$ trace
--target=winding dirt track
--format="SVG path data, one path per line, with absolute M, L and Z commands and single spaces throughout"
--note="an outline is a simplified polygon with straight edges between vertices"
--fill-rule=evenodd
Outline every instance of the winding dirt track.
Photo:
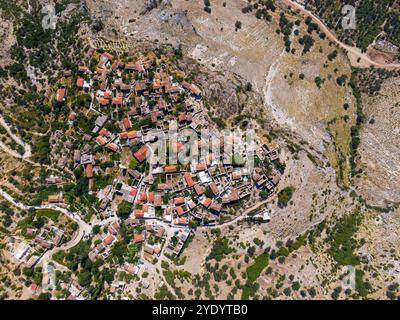
M 360 48 L 350 46 L 345 44 L 339 40 L 333 32 L 325 25 L 323 21 L 310 11 L 305 9 L 303 6 L 296 2 L 291 0 L 281 0 L 282 2 L 295 8 L 300 10 L 303 14 L 310 17 L 319 25 L 321 29 L 330 39 L 336 43 L 342 48 L 353 55 L 357 59 L 359 58 L 371 66 L 372 65 L 378 68 L 389 69 L 393 70 L 394 69 L 400 69 L 400 64 L 386 64 L 377 62 L 373 60 L 366 54 L 361 52 Z

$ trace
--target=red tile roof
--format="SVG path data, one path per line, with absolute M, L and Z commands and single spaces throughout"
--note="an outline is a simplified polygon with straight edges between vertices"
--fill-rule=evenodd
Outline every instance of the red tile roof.
M 184 178 L 188 187 L 191 188 L 195 185 L 194 184 L 191 173 L 187 172 L 184 173 Z
M 126 130 L 130 129 L 132 126 L 131 122 L 129 118 L 130 117 L 126 117 L 123 119 L 123 123 L 125 130 Z
M 106 246 L 110 245 L 115 239 L 115 237 L 111 234 L 109 234 L 103 241 L 103 245 Z
M 169 165 L 171 166 L 165 166 L 164 168 L 164 172 L 171 173 L 177 172 L 177 166 L 173 165 Z
M 144 217 L 144 213 L 143 210 L 139 209 L 134 209 L 134 214 L 135 218 L 142 218 Z
M 183 208 L 179 206 L 175 208 L 177 209 L 176 210 L 179 217 L 180 216 L 184 215 L 184 213 L 185 213 Z
M 134 187 L 132 187 L 132 188 L 129 195 L 135 197 L 138 191 L 138 189 Z
M 65 97 L 66 89 L 64 88 L 60 88 L 59 90 L 58 88 L 57 95 L 57 100 L 58 102 L 62 102 L 63 101 Z
M 177 197 L 179 198 L 174 198 L 174 204 L 177 205 L 185 203 L 185 199 L 182 197 Z
M 114 143 L 109 143 L 106 147 L 114 152 L 117 152 L 118 150 L 118 145 L 117 145 Z
M 140 201 L 144 201 L 143 202 L 147 201 L 147 193 L 146 192 L 142 192 L 140 195 Z
M 138 151 L 134 153 L 134 157 L 140 162 L 143 162 L 146 158 L 149 151 L 147 145 L 143 145 Z
M 31 285 L 31 287 L 30 287 L 32 291 L 37 291 L 39 287 L 39 285 L 37 285 L 34 281 Z
M 123 97 L 121 96 L 119 96 L 112 99 L 112 104 L 115 105 L 122 105 L 123 103 Z
M 93 178 L 93 165 L 90 163 L 89 163 L 86 168 L 87 179 L 88 178 Z
M 76 83 L 77 87 L 82 88 L 83 88 L 84 83 L 84 79 L 82 78 L 78 78 Z
M 104 98 L 100 98 L 99 100 L 99 104 L 103 106 L 105 106 L 109 104 L 109 100 Z
M 102 128 L 99 132 L 100 137 L 101 136 L 108 135 L 109 133 L 107 129 L 106 128 Z
M 145 240 L 145 236 L 142 234 L 135 234 L 134 237 L 134 242 L 137 243 L 143 242 Z
M 129 131 L 128 134 L 128 139 L 135 139 L 137 136 L 137 132 L 135 131 Z
M 48 202 L 51 203 L 56 203 L 60 202 L 60 196 L 58 195 L 49 195 L 48 198 Z
M 205 206 L 207 208 L 211 205 L 212 201 L 213 200 L 209 198 L 205 198 L 202 203 L 204 207 Z
M 96 143 L 97 142 L 102 146 L 104 146 L 107 142 L 107 141 L 103 136 L 99 135 L 96 139 Z

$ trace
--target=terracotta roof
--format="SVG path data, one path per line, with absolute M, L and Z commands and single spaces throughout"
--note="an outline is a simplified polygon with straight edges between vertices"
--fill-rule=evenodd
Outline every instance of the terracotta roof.
M 206 164 L 197 164 L 196 169 L 198 171 L 202 171 L 206 170 Z
M 177 142 L 173 144 L 172 143 L 172 148 L 174 152 L 179 152 L 184 148 L 184 144 L 183 143 L 178 141 L 179 142 Z
M 139 243 L 145 241 L 145 238 L 144 234 L 135 234 L 134 237 L 134 241 L 135 243 Z
M 102 146 L 104 146 L 107 142 L 107 141 L 103 136 L 99 135 L 96 139 L 96 143 L 97 142 Z
M 31 285 L 31 287 L 30 287 L 32 291 L 37 291 L 39 287 L 39 285 L 37 285 L 34 281 Z
M 146 192 L 142 192 L 140 195 L 140 201 L 144 201 L 143 202 L 147 201 L 147 193 Z
M 195 185 L 194 184 L 191 173 L 187 172 L 184 173 L 184 178 L 188 187 L 191 188 Z
M 157 111 L 153 111 L 152 113 L 151 111 L 151 119 L 152 123 L 156 123 L 158 119 L 158 113 Z
M 49 195 L 48 198 L 48 202 L 52 203 L 56 203 L 60 202 L 60 196 L 58 195 Z
M 114 143 L 109 143 L 106 147 L 114 152 L 117 152 L 118 150 L 118 145 L 117 145 Z
M 89 163 L 86 168 L 87 179 L 88 178 L 93 178 L 93 165 L 90 163 Z
M 131 85 L 129 84 L 121 83 L 120 85 L 120 89 L 123 91 L 129 91 L 131 89 Z
M 140 81 L 136 81 L 135 86 L 136 93 L 137 92 L 145 91 L 146 89 L 146 80 L 138 80 Z
M 109 104 L 109 100 L 104 98 L 100 98 L 99 100 L 99 104 L 103 106 L 105 106 Z
M 115 239 L 115 237 L 111 234 L 109 234 L 103 241 L 103 245 L 106 246 L 110 245 Z
M 82 78 L 78 78 L 76 83 L 77 87 L 82 88 L 83 88 L 84 83 L 84 79 Z
M 156 90 L 161 88 L 161 80 L 158 78 L 159 79 L 155 78 L 153 80 L 153 89 L 155 89 Z
M 190 87 L 190 89 L 189 89 L 193 94 L 197 95 L 201 94 L 201 90 L 195 85 L 193 83 Z
M 205 206 L 207 208 L 211 205 L 212 201 L 213 200 L 209 198 L 205 198 L 202 202 L 203 206 Z
M 68 119 L 72 121 L 73 120 L 75 120 L 76 116 L 76 114 L 77 113 L 71 112 L 68 117 Z
M 123 123 L 125 130 L 126 130 L 130 129 L 132 126 L 131 122 L 129 118 L 130 117 L 126 117 L 123 119 Z
M 214 200 L 210 207 L 210 209 L 218 212 L 221 210 L 222 206 L 223 205 L 215 201 Z
M 144 213 L 143 210 L 139 209 L 134 209 L 134 214 L 135 218 L 142 218 L 144 217 Z
M 154 192 L 149 192 L 148 195 L 148 200 L 150 203 L 154 203 L 155 197 L 155 196 Z
M 101 136 L 108 135 L 109 133 L 109 132 L 106 128 L 102 128 L 99 132 L 100 137 Z
M 201 195 L 205 192 L 205 188 L 201 185 L 200 184 L 196 184 L 194 187 L 195 191 L 198 194 L 196 195 Z
M 178 223 L 184 225 L 188 224 L 187 223 L 187 219 L 182 217 L 183 218 L 179 218 Z
M 189 90 L 190 90 L 190 88 L 191 84 L 185 81 L 181 81 L 183 82 L 181 84 L 184 89 Z
M 185 203 L 185 199 L 182 197 L 177 197 L 179 198 L 174 198 L 174 204 L 177 205 Z
M 233 180 L 237 180 L 241 179 L 242 176 L 240 172 L 233 172 L 232 174 L 232 178 Z
M 217 195 L 219 193 L 218 186 L 213 182 L 209 185 L 210 187 L 210 188 L 214 195 Z
M 60 88 L 59 90 L 58 88 L 57 95 L 57 100 L 58 102 L 62 102 L 63 101 L 65 97 L 66 89 L 64 88 Z
M 122 139 L 127 139 L 128 137 L 128 132 L 124 131 L 124 132 L 119 133 L 119 137 Z
M 123 97 L 121 96 L 119 96 L 112 99 L 112 104 L 115 105 L 122 105 L 123 103 Z
M 162 110 L 166 108 L 166 103 L 164 99 L 162 98 L 159 99 L 157 104 L 158 108 Z
M 128 134 L 128 139 L 133 139 L 137 137 L 137 132 L 135 131 L 129 131 Z
M 177 166 L 173 165 L 169 165 L 171 166 L 165 166 L 164 168 L 164 172 L 168 173 L 172 173 L 177 172 Z
M 138 191 L 138 189 L 134 187 L 133 186 L 129 194 L 129 195 L 135 197 Z
M 147 145 L 143 145 L 138 151 L 134 153 L 134 157 L 140 162 L 142 162 L 146 159 L 148 151 L 149 151 Z
M 176 210 L 179 217 L 180 216 L 184 215 L 184 213 L 185 213 L 183 208 L 179 206 L 175 208 L 177 209 Z
M 180 91 L 179 88 L 180 87 L 174 86 L 170 85 L 172 86 L 166 86 L 166 90 L 165 88 L 166 93 L 176 93 Z

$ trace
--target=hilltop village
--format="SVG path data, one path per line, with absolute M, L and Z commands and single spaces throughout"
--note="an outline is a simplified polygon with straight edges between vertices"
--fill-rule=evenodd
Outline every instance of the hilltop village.
M 270 221 L 270 212 L 251 209 L 274 194 L 285 166 L 279 162 L 278 150 L 256 140 L 254 150 L 236 148 L 245 144 L 244 136 L 230 135 L 224 138 L 219 135 L 218 123 L 212 120 L 207 110 L 201 89 L 178 70 L 173 70 L 166 60 L 151 53 L 128 57 L 118 58 L 107 52 L 92 50 L 88 53 L 91 65 L 80 65 L 63 72 L 63 78 L 58 82 L 53 103 L 55 113 L 58 117 L 58 128 L 51 137 L 51 155 L 57 168 L 74 177 L 73 187 L 56 188 L 57 193 L 51 193 L 42 204 L 42 208 L 68 211 L 73 219 L 87 228 L 79 234 L 85 240 L 91 239 L 88 257 L 93 261 L 110 259 L 122 267 L 127 274 L 137 275 L 142 268 L 148 269 L 150 264 L 168 259 L 177 259 L 196 228 L 212 228 L 244 218 L 264 222 Z M 176 140 L 166 139 L 167 149 L 176 154 L 183 150 L 188 140 L 184 130 L 191 130 L 196 136 L 194 145 L 198 156 L 185 164 L 173 164 L 167 154 L 167 161 L 162 165 L 153 149 L 157 142 L 156 132 L 168 135 L 172 128 L 177 131 Z M 31 268 L 49 258 L 50 254 L 44 255 L 25 250 L 28 246 L 22 243 L 14 256 Z M 45 250 L 52 250 L 54 260 L 63 265 L 69 256 L 37 236 L 36 243 Z M 47 178 L 46 183 L 51 188 L 63 185 L 63 178 L 55 175 Z M 129 258 L 115 258 L 121 241 L 125 241 Z M 76 283 L 70 299 L 81 297 L 82 284 Z M 254 162 L 254 167 L 249 167 L 244 164 L 250 156 Z M 213 152 L 216 145 L 222 150 L 219 155 Z M 199 152 L 205 143 L 207 152 Z M 34 283 L 34 291 L 41 285 Z M 58 238 L 56 247 L 62 242 Z

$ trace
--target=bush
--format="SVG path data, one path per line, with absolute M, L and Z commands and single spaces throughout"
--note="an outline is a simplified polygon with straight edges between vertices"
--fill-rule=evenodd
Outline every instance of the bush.
M 269 254 L 267 253 L 263 253 L 255 259 L 254 263 L 249 267 L 246 270 L 248 281 L 252 282 L 256 281 L 264 269 L 268 266 L 269 260 Z
M 125 219 L 128 218 L 131 213 L 132 209 L 132 205 L 128 202 L 126 201 L 122 201 L 118 206 L 117 214 L 121 219 Z
M 235 27 L 236 31 L 240 29 L 241 29 L 242 25 L 243 24 L 239 21 L 236 21 L 235 23 Z
M 295 189 L 292 185 L 281 190 L 278 194 L 278 205 L 283 206 L 287 206 L 287 205 L 291 199 L 295 191 Z

